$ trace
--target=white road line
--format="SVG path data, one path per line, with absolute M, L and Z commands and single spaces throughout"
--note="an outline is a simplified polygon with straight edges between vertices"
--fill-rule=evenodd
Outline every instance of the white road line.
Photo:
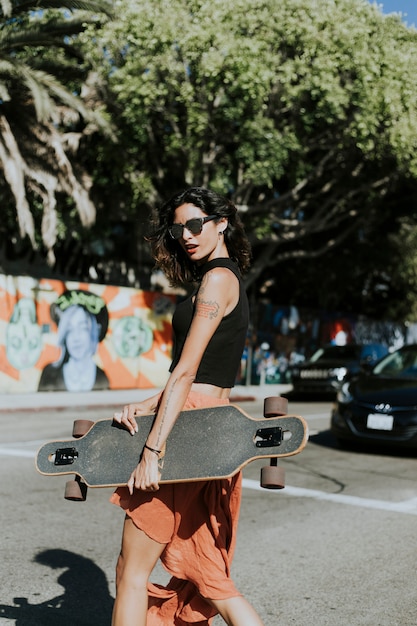
M 23 450 L 20 448 L 0 448 L 0 456 L 10 456 L 25 457 L 29 459 L 31 459 L 35 458 L 36 454 L 37 453 L 32 450 Z
M 287 495 L 302 498 L 311 498 L 323 501 L 328 501 L 333 503 L 372 509 L 394 512 L 405 514 L 417 515 L 417 497 L 412 499 L 400 502 L 392 502 L 339 494 L 330 493 L 321 491 L 289 486 L 286 486 L 283 492 Z M 0 456 L 8 456 L 30 458 L 34 458 L 37 451 L 14 447 L 6 447 L 2 446 L 0 449 Z M 244 488 L 258 491 L 267 492 L 268 490 L 263 489 L 257 481 L 244 478 L 243 483 Z M 269 493 L 274 494 L 278 493 L 282 490 L 269 490 Z M 38 442 L 30 442 L 33 447 Z
M 0 448 L 0 456 L 8 456 L 19 457 L 34 458 L 36 453 L 32 451 L 12 448 Z
M 340 504 L 400 513 L 406 514 L 417 515 L 417 498 L 412 499 L 400 502 L 392 502 L 358 497 L 341 494 L 334 494 L 320 491 L 288 486 L 286 486 L 283 492 L 287 495 L 298 497 L 311 498 L 323 501 L 328 501 Z M 243 487 L 248 489 L 265 491 L 256 480 L 243 479 Z M 281 490 L 271 490 L 271 493 L 279 493 Z
M 38 450 L 44 442 L 43 440 L 34 440 L 26 442 L 14 442 L 10 444 L 4 444 L 0 445 L 0 456 L 10 456 L 24 458 L 34 458 Z

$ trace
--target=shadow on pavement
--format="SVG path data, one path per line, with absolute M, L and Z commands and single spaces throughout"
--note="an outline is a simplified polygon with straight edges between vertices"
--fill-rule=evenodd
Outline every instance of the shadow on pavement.
M 323 447 L 337 449 L 343 452 L 353 452 L 371 455 L 390 456 L 398 458 L 417 458 L 417 450 L 408 448 L 402 448 L 398 446 L 385 444 L 385 445 L 374 442 L 367 444 L 363 442 L 349 441 L 339 443 L 329 429 L 310 436 L 308 441 Z
M 16 626 L 75 626 L 110 626 L 113 600 L 109 592 L 107 579 L 103 571 L 91 560 L 66 550 L 52 549 L 40 553 L 34 558 L 35 562 L 48 566 L 54 569 L 66 569 L 56 580 L 65 589 L 63 594 L 39 604 L 30 604 L 27 598 L 22 597 L 14 598 L 14 605 L 0 605 L 0 619 L 14 619 Z
M 310 436 L 308 441 L 324 447 L 329 448 L 339 448 L 338 443 L 336 439 L 333 435 L 330 430 L 325 430 Z

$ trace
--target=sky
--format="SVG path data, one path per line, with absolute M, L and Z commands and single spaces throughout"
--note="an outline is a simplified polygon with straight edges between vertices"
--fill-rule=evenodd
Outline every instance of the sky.
M 403 15 L 402 20 L 410 26 L 415 25 L 413 26 L 417 27 L 417 0 L 376 0 L 376 4 L 382 5 L 382 11 L 386 14 L 394 12 L 401 12 Z M 375 0 L 370 0 L 371 4 L 375 4 Z

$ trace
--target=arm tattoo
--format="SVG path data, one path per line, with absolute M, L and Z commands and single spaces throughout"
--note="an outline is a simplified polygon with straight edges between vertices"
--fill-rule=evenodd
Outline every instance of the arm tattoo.
M 176 382 L 176 380 L 174 380 L 168 392 L 168 395 L 166 404 L 162 415 L 157 434 L 157 441 L 155 445 L 159 448 L 160 443 L 161 439 L 161 432 L 168 412 L 167 408 L 169 403 L 169 400 L 174 390 Z M 176 418 L 178 417 L 177 415 Z
M 209 274 L 206 274 L 203 278 L 202 282 L 197 294 L 196 299 L 196 315 L 203 317 L 207 319 L 214 319 L 218 316 L 220 307 L 218 302 L 213 300 L 209 301 L 204 299 L 206 288 L 210 278 Z
M 210 319 L 214 319 L 218 316 L 219 312 L 219 304 L 215 301 L 207 301 L 200 299 L 202 298 L 197 298 L 196 307 L 196 315 L 206 318 Z

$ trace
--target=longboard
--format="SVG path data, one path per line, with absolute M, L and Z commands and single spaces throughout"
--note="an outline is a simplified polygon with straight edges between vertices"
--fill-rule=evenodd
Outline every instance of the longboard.
M 161 483 L 196 481 L 231 477 L 252 461 L 264 458 L 276 459 L 297 454 L 305 447 L 308 437 L 308 426 L 301 416 L 278 415 L 284 399 L 280 398 L 266 398 L 264 415 L 276 415 L 262 419 L 254 419 L 238 406 L 232 404 L 200 409 L 184 410 L 179 416 L 169 436 L 160 461 Z M 89 487 L 113 487 L 125 485 L 138 461 L 155 416 L 151 414 L 138 418 L 139 432 L 133 436 L 110 418 L 85 424 L 87 432 L 80 437 L 46 443 L 39 450 L 36 459 L 36 468 L 42 474 L 50 476 L 74 474 Z M 283 488 L 281 484 L 272 484 L 275 480 L 279 483 L 283 481 L 282 471 L 274 480 L 271 474 L 276 463 L 272 462 L 272 468 L 262 485 L 271 488 Z M 79 497 L 67 492 L 66 499 L 84 499 L 84 494 Z M 77 431 L 77 420 L 73 426 Z

